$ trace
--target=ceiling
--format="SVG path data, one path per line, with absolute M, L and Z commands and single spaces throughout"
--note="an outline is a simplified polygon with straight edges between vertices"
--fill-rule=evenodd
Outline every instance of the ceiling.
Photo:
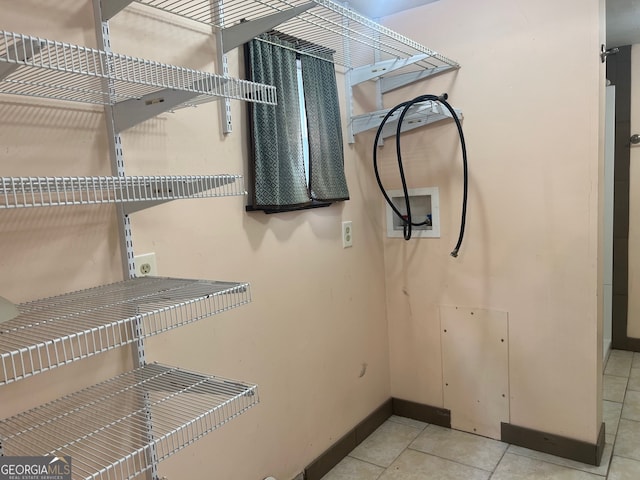
M 640 43 L 640 0 L 606 0 L 607 30 L 607 49 L 618 46 L 636 44 Z
M 606 0 L 607 30 L 607 48 L 624 45 L 640 44 L 640 0 Z M 431 3 L 439 0 L 349 0 L 349 5 L 359 12 L 371 18 L 377 18 L 387 16 L 405 10 Z

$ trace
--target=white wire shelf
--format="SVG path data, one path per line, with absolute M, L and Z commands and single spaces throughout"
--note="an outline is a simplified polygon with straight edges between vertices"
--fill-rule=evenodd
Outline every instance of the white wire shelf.
M 121 480 L 131 479 L 151 468 L 150 457 L 155 449 L 158 462 L 163 460 L 244 412 L 259 402 L 257 386 L 233 380 L 183 370 L 158 364 L 151 364 L 0 422 L 0 436 L 4 455 L 35 456 L 71 456 L 72 476 L 74 480 L 84 479 Z
M 133 343 L 139 339 L 167 331 L 228 310 L 249 303 L 251 299 L 249 284 L 239 283 L 152 277 L 142 277 L 17 305 L 21 315 L 0 325 L 0 386 L 115 348 Z
M 164 95 L 176 91 L 187 94 L 173 108 L 210 101 L 220 97 L 270 104 L 276 104 L 276 93 L 274 87 L 200 71 L 60 42 L 0 30 L 0 93 L 30 96 L 105 105 L 110 105 L 133 100 L 143 100 L 146 105 L 156 105 L 164 102 Z
M 417 56 L 423 57 L 413 67 L 420 69 L 432 69 L 440 67 L 459 68 L 458 63 L 332 0 L 226 0 L 217 2 L 221 7 L 212 7 L 210 0 L 134 0 L 140 3 L 229 32 L 236 38 L 234 30 L 250 31 L 251 27 L 241 24 L 256 21 L 267 26 L 269 16 L 275 20 L 271 27 L 281 33 L 302 40 L 299 46 L 301 52 L 321 56 L 328 51 L 335 51 L 335 62 L 348 68 L 360 67 L 374 63 L 373 51 L 379 51 L 380 60 L 406 58 Z M 132 0 L 103 0 L 103 4 L 114 14 Z M 267 30 L 259 28 L 247 38 L 232 42 L 225 50 L 235 47 Z M 287 14 L 296 15 L 286 20 Z M 276 23 L 281 19 L 286 19 L 281 23 Z
M 212 176 L 149 176 L 75 177 L 0 177 L 0 209 L 9 209 L 27 207 L 86 205 L 113 203 L 132 204 L 130 211 L 164 202 L 178 199 L 235 196 L 246 194 L 243 183 L 243 177 L 239 175 L 216 175 Z

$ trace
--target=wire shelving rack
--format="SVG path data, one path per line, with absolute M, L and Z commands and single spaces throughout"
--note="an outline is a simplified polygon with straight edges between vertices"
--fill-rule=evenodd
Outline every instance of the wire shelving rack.
M 143 277 L 20 304 L 17 317 L 0 324 L 0 387 L 128 344 L 135 347 L 138 368 L 108 381 L 0 421 L 0 455 L 48 455 L 61 458 L 71 455 L 73 479 L 131 479 L 145 473 L 148 478 L 158 478 L 157 464 L 258 403 L 257 389 L 255 385 L 146 362 L 144 339 L 249 303 L 251 296 L 248 283 Z M 115 204 L 120 221 L 122 255 L 131 277 L 134 264 L 129 213 L 174 199 L 246 195 L 241 175 L 126 176 L 124 168 L 121 132 L 158 114 L 219 99 L 231 99 L 275 105 L 277 101 L 275 87 L 111 52 L 108 25 L 96 19 L 96 31 L 101 50 L 0 30 L 0 93 L 105 106 L 113 176 L 0 177 L 0 209 L 78 205 Z
M 27 207 L 86 205 L 117 203 L 132 204 L 130 208 L 135 209 L 139 203 L 150 205 L 178 199 L 238 196 L 246 194 L 243 183 L 243 176 L 225 174 L 205 176 L 134 176 L 82 177 L 0 177 L 0 209 L 9 209 Z
M 375 121 L 383 110 L 383 94 L 420 80 L 461 68 L 457 62 L 333 0 L 218 0 L 214 2 L 207 0 L 101 0 L 103 20 L 107 20 L 134 2 L 209 26 L 216 29 L 220 70 L 227 68 L 225 54 L 254 38 L 269 42 L 261 33 L 271 33 L 289 41 L 297 52 L 325 59 L 330 52 L 334 63 L 343 67 L 346 77 L 348 140 L 353 144 L 356 134 L 376 126 Z M 353 106 L 353 86 L 368 81 L 378 81 L 376 92 L 378 110 L 364 119 L 356 116 Z M 413 111 L 410 129 L 428 125 L 445 117 L 433 115 L 427 108 Z M 222 112 L 226 127 L 225 133 L 230 131 L 231 119 L 227 111 Z M 373 126 L 362 129 L 363 121 Z M 394 127 L 393 119 L 389 124 L 389 130 Z
M 313 55 L 321 55 L 329 50 L 335 53 L 335 62 L 347 68 L 352 68 L 374 63 L 373 53 L 376 49 L 381 55 L 381 60 L 413 57 L 418 54 L 425 57 L 415 65 L 421 68 L 447 67 L 458 68 L 458 63 L 410 39 L 351 9 L 331 0 L 223 0 L 218 8 L 212 8 L 210 0 L 135 0 L 136 2 L 152 7 L 220 29 L 232 29 L 245 23 L 288 12 L 296 13 L 296 15 L 274 27 L 280 33 L 303 40 L 299 45 L 301 52 Z M 103 4 L 111 2 L 103 0 Z
M 0 93 L 37 97 L 102 105 L 112 105 L 129 100 L 145 99 L 146 104 L 163 103 L 162 95 L 167 91 L 177 91 L 189 93 L 189 99 L 173 108 L 214 100 L 221 97 L 268 104 L 276 104 L 275 87 L 153 61 L 12 32 L 0 31 Z M 108 80 L 112 86 L 106 89 L 104 80 Z
M 5 455 L 46 455 L 54 457 L 72 456 L 72 479 L 126 480 L 153 469 L 149 459 L 152 454 L 159 461 L 163 460 L 257 404 L 259 400 L 256 385 L 198 373 L 158 364 L 150 364 L 5 420 L 0 423 L 0 439 Z M 153 430 L 148 429 L 149 418 L 153 419 Z
M 245 283 L 222 282 L 153 277 L 142 277 L 17 305 L 20 315 L 0 325 L 0 386 L 125 345 L 132 344 L 143 338 L 164 332 L 231 309 L 249 303 L 251 299 L 249 285 Z

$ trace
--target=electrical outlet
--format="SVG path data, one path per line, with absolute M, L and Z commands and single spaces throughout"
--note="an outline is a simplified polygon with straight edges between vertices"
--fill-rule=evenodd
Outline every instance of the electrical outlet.
M 342 221 L 342 238 L 343 248 L 348 248 L 353 246 L 353 238 L 352 225 L 352 221 Z
M 157 276 L 157 266 L 155 253 L 149 253 L 145 254 L 137 255 L 134 258 L 136 269 L 136 277 L 149 276 Z

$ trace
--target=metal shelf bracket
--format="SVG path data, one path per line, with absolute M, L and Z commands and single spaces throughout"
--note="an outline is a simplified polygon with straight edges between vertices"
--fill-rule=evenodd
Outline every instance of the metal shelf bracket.
M 138 99 L 133 99 L 119 102 L 112 106 L 116 132 L 120 133 L 156 116 L 173 110 L 183 104 L 199 96 L 199 93 L 194 92 L 166 89 L 161 91 L 152 93 L 145 95 Z
M 130 215 L 130 214 L 150 208 L 161 204 L 170 202 L 170 200 L 164 200 L 160 201 L 147 201 L 125 204 L 122 206 L 126 215 Z
M 104 21 L 108 21 L 129 5 L 134 0 L 100 0 L 101 5 L 102 19 Z
M 383 61 L 379 61 L 373 64 L 367 65 L 360 67 L 354 68 L 351 73 L 351 85 L 353 86 L 382 76 L 394 71 L 423 60 L 424 60 L 430 56 L 426 54 L 421 54 L 402 59 L 392 59 Z
M 253 20 L 239 23 L 229 27 L 222 29 L 223 51 L 226 53 L 246 43 L 257 36 L 268 31 L 285 22 L 318 5 L 314 1 L 300 6 L 292 8 Z
M 426 103 L 417 104 L 410 108 L 404 118 L 401 132 L 406 132 L 427 125 L 452 118 L 449 111 L 432 102 L 424 102 Z M 368 130 L 377 129 L 389 110 L 382 110 L 380 111 L 353 117 L 352 122 L 352 128 L 355 135 Z M 397 131 L 397 122 L 401 112 L 399 109 L 388 119 L 382 132 L 382 138 L 388 138 L 395 135 Z M 459 119 L 463 119 L 461 110 L 455 109 L 457 115 Z
M 45 44 L 43 41 L 32 41 L 26 42 L 19 40 L 9 47 L 7 46 L 6 55 L 8 62 L 0 62 L 0 80 L 4 79 L 19 68 L 22 62 L 27 61 L 37 55 Z
M 412 72 L 390 76 L 384 77 L 381 78 L 381 91 L 383 94 L 404 86 L 421 80 L 453 70 L 456 70 L 460 67 L 445 65 L 416 72 Z

